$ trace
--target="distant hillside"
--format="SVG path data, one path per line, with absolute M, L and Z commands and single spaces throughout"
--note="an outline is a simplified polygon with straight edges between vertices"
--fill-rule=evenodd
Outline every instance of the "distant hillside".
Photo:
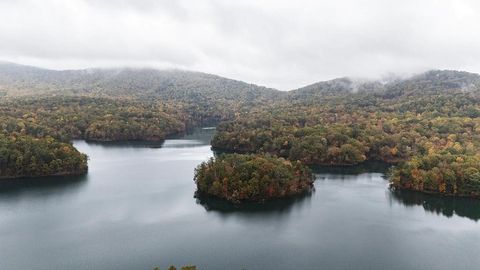
M 375 93 L 389 97 L 415 95 L 434 94 L 440 92 L 451 91 L 478 92 L 480 89 L 480 75 L 473 73 L 459 71 L 445 70 L 433 70 L 404 79 L 395 79 L 387 82 L 352 79 L 347 77 L 315 83 L 292 91 L 289 94 L 292 99 L 298 100 L 315 98 L 320 99 L 335 96 L 339 96 L 348 95 L 354 93 Z
M 99 97 L 121 97 L 170 99 L 189 101 L 208 99 L 239 101 L 269 100 L 283 93 L 277 90 L 259 86 L 214 75 L 197 72 L 173 70 L 137 69 L 128 68 L 112 69 L 93 69 L 57 71 L 3 62 L 0 62 L 0 92 L 8 96 L 53 95 L 51 94 L 72 95 L 83 95 Z
M 358 80 L 354 80 L 347 77 L 326 81 L 318 82 L 289 92 L 291 98 L 298 99 L 316 97 L 321 98 L 321 97 L 342 95 L 355 93 L 369 91 L 378 91 L 384 88 L 381 82 L 376 81 Z
M 446 70 L 433 70 L 402 80 L 394 81 L 385 85 L 385 92 L 390 96 L 400 96 L 404 95 L 408 96 L 413 95 L 436 94 L 440 92 L 446 92 L 448 91 L 453 92 L 457 91 L 466 92 L 478 92 L 480 89 L 480 75 L 478 74 L 460 71 Z
M 70 70 L 58 71 L 4 62 L 0 62 L 0 96 L 10 96 L 65 95 L 99 97 L 117 97 L 143 99 L 178 100 L 186 102 L 221 103 L 233 104 L 233 102 L 254 104 L 279 100 L 299 100 L 312 101 L 345 96 L 354 93 L 373 93 L 388 98 L 403 96 L 431 94 L 448 91 L 478 92 L 480 88 L 480 75 L 461 71 L 443 70 L 434 70 L 404 79 L 399 78 L 388 81 L 362 80 L 345 77 L 316 83 L 294 90 L 286 92 L 260 86 L 205 73 L 177 70 L 136 69 L 131 68 Z

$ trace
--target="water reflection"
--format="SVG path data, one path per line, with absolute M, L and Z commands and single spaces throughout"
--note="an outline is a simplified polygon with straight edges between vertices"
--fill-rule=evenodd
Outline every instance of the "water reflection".
M 203 146 L 207 145 L 205 143 L 199 140 L 193 140 L 175 139 L 171 139 L 173 140 L 168 140 L 163 144 L 163 148 L 191 148 L 196 147 Z
M 4 180 L 0 180 L 0 201 L 10 200 L 12 199 L 24 197 L 44 197 L 53 196 L 57 197 L 59 196 L 70 195 L 79 191 L 86 185 L 88 178 L 86 174 L 81 176 L 60 176 L 50 177 L 28 178 L 24 178 Z
M 327 174 L 338 175 L 359 175 L 365 173 L 386 173 L 391 166 L 391 165 L 386 163 L 373 161 L 368 161 L 361 164 L 352 166 L 311 166 L 312 171 L 317 175 Z
M 210 143 L 215 133 L 215 128 L 198 128 L 188 133 L 184 136 L 178 137 L 185 140 L 192 140 L 200 142 L 204 145 L 210 145 Z
M 230 203 L 224 200 L 209 196 L 196 196 L 196 203 L 203 206 L 207 212 L 216 212 L 223 216 L 236 215 L 255 217 L 259 217 L 267 219 L 273 216 L 279 217 L 280 216 L 287 216 L 294 209 L 302 208 L 310 203 L 314 190 L 299 195 L 288 198 L 271 200 L 261 203 L 248 202 L 240 204 L 236 204 Z
M 388 197 L 391 203 L 393 201 L 398 202 L 407 207 L 416 207 L 421 206 L 425 211 L 448 217 L 456 216 L 468 218 L 475 221 L 480 220 L 480 200 L 469 198 L 461 198 L 440 196 L 405 190 L 388 190 Z M 345 180 L 358 181 L 358 175 L 375 172 L 385 174 L 392 165 L 380 162 L 366 162 L 360 165 L 354 166 L 330 167 L 318 166 L 312 167 L 317 180 Z
M 456 216 L 468 218 L 477 222 L 480 218 L 480 200 L 469 198 L 462 198 L 448 197 L 436 195 L 425 194 L 413 191 L 399 190 L 392 190 L 389 194 L 391 200 L 402 203 L 406 207 L 422 206 L 426 211 L 449 217 Z
M 188 148 L 192 147 L 209 145 L 211 140 L 215 133 L 215 129 L 209 128 L 199 128 L 190 131 L 185 134 L 183 133 L 178 134 L 170 136 L 165 140 L 159 141 L 117 141 L 107 142 L 87 141 L 88 144 L 99 146 L 103 148 L 170 148 Z M 83 140 L 76 140 L 76 143 L 83 143 Z
M 165 141 L 120 141 L 104 142 L 90 141 L 76 140 L 75 143 L 81 143 L 85 142 L 91 145 L 100 146 L 103 148 L 120 148 L 118 147 L 127 148 L 161 148 L 163 145 Z

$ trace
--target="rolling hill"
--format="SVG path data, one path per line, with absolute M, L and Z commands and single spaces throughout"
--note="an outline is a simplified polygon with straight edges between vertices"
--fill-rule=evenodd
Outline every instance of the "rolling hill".
M 251 102 L 261 100 L 270 100 L 282 94 L 280 91 L 218 76 L 199 72 L 176 70 L 135 69 L 130 68 L 69 70 L 57 71 L 5 62 L 0 62 L 0 91 L 5 96 L 68 95 L 76 95 L 96 97 L 113 97 L 191 101 L 206 99 L 216 100 L 243 101 Z

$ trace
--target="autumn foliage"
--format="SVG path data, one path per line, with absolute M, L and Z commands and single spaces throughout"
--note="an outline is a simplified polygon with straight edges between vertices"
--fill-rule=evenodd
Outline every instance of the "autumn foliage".
M 299 162 L 294 162 L 268 155 L 225 154 L 207 161 L 199 165 L 195 171 L 195 182 L 197 186 L 197 191 L 199 195 L 209 195 L 227 200 L 231 202 L 237 203 L 245 201 L 253 201 L 258 202 L 276 198 L 286 197 L 311 191 L 313 187 L 313 177 L 311 171 Z

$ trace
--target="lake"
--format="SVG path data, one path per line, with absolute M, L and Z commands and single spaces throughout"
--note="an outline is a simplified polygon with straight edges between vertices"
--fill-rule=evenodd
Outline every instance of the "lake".
M 384 166 L 377 164 L 348 168 L 316 168 L 315 192 L 310 195 L 279 201 L 235 207 L 217 200 L 194 198 L 193 168 L 213 155 L 209 143 L 214 130 L 199 130 L 181 139 L 168 139 L 163 144 L 149 143 L 131 143 L 99 144 L 75 141 L 75 147 L 90 156 L 88 174 L 80 177 L 58 177 L 0 182 L 0 270 L 28 269 L 43 270 L 67 269 L 148 270 L 158 266 L 165 270 L 171 263 L 178 266 L 192 264 L 203 270 L 277 269 L 423 269 L 480 269 L 480 200 L 446 198 L 409 192 L 393 192 L 389 189 Z

